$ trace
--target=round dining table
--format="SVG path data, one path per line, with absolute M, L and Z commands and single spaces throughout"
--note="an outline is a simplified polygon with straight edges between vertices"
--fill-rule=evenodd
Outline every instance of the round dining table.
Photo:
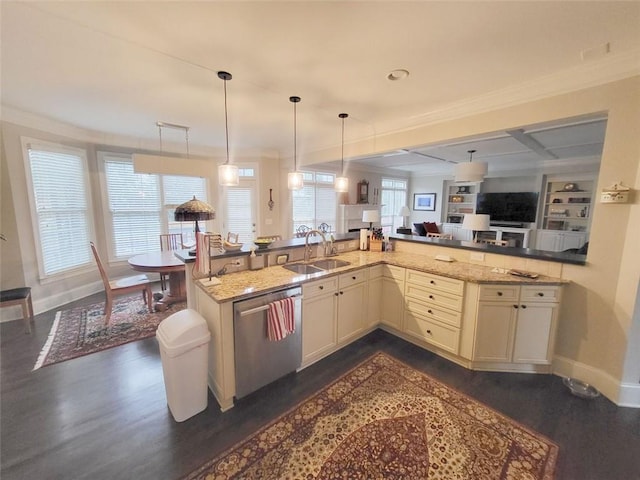
M 168 290 L 163 292 L 162 297 L 154 303 L 154 307 L 156 311 L 164 311 L 174 303 L 186 301 L 185 265 L 183 261 L 177 258 L 174 251 L 165 251 L 161 252 L 153 252 L 141 254 L 129 258 L 128 263 L 134 270 L 149 273 L 169 273 L 169 283 Z

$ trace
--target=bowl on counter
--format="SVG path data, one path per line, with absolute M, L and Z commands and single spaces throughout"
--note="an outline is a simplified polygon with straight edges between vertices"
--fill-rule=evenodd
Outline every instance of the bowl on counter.
M 243 245 L 242 243 L 233 243 L 225 241 L 223 243 L 223 247 L 225 251 L 237 251 L 241 249 Z
M 254 242 L 254 243 L 258 248 L 259 249 L 266 249 L 272 242 L 273 244 L 273 240 L 269 239 L 256 239 Z

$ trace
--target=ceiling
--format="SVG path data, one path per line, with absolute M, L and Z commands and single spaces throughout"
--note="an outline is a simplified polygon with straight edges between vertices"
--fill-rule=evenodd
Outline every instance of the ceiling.
M 234 75 L 227 85 L 229 138 L 232 156 L 251 150 L 283 157 L 291 155 L 293 140 L 293 107 L 288 96 L 297 95 L 303 99 L 297 106 L 297 141 L 299 155 L 341 144 L 341 123 L 337 113 L 346 112 L 345 143 L 353 142 L 424 125 L 464 106 L 500 104 L 508 91 L 512 100 L 521 92 L 530 97 L 540 94 L 535 85 L 552 83 L 563 88 L 620 78 L 640 72 L 640 2 L 591 1 L 587 2 L 403 2 L 390 0 L 365 2 L 275 1 L 243 2 L 201 1 L 143 2 L 1 2 L 2 106 L 5 121 L 25 112 L 100 134 L 107 138 L 126 138 L 135 146 L 158 148 L 158 121 L 188 126 L 192 151 L 223 151 L 225 143 L 223 82 L 216 73 L 223 69 Z M 434 173 L 453 162 L 468 161 L 467 149 L 477 149 L 476 159 L 487 159 L 500 168 L 516 168 L 541 157 L 521 142 L 531 137 L 555 157 L 599 155 L 605 123 L 547 130 L 540 126 L 528 128 L 522 134 L 499 132 L 490 139 L 470 139 L 450 145 L 428 146 L 393 156 L 367 158 L 368 164 L 424 173 Z M 164 139 L 173 149 L 183 148 L 184 132 L 166 132 Z M 386 75 L 395 68 L 409 71 L 408 78 L 391 82 Z

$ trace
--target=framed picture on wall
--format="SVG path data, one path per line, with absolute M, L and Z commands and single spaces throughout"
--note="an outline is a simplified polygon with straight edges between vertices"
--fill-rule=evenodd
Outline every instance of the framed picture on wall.
M 414 194 L 413 210 L 430 211 L 435 211 L 436 197 L 436 193 L 420 193 L 418 194 Z

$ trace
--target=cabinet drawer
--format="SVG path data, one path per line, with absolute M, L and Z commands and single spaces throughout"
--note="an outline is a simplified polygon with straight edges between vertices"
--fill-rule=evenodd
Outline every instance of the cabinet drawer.
M 480 285 L 480 300 L 489 301 L 499 301 L 518 302 L 520 287 L 516 285 Z
M 366 269 L 361 269 L 339 275 L 338 285 L 340 289 L 349 287 L 351 285 L 361 283 L 367 280 L 367 273 Z
M 557 286 L 540 286 L 529 285 L 521 287 L 520 302 L 546 302 L 557 303 L 560 301 L 561 289 L 563 287 Z
M 436 320 L 445 323 L 454 327 L 460 327 L 461 323 L 461 313 L 437 306 L 431 303 L 423 302 L 408 298 L 405 302 L 407 310 L 413 314 L 416 314 L 431 320 Z
M 443 292 L 420 285 L 416 285 L 412 283 L 406 283 L 405 296 L 411 297 L 439 306 L 460 312 L 462 311 L 463 297 L 458 295 Z
M 451 327 L 431 321 L 414 313 L 407 311 L 405 317 L 405 329 L 406 333 L 413 335 L 421 339 L 451 353 L 458 354 L 459 348 L 459 334 L 460 330 L 455 328 Z
M 399 280 L 404 281 L 405 277 L 405 268 L 389 265 L 382 265 L 383 269 L 383 276 L 393 278 Z
M 311 298 L 323 294 L 332 293 L 336 291 L 338 286 L 338 277 L 331 277 L 326 279 L 325 279 L 303 284 L 303 294 L 305 298 Z
M 407 270 L 407 283 L 411 283 L 428 287 L 442 291 L 460 295 L 462 295 L 464 290 L 464 282 L 456 279 L 411 270 Z

